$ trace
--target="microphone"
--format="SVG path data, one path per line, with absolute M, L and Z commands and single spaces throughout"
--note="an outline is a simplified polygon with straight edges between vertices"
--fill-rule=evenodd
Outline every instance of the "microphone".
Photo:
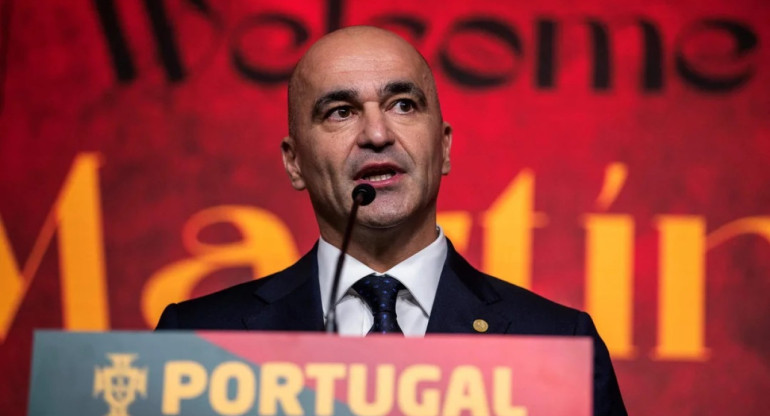
M 364 206 L 368 205 L 375 199 L 376 193 L 374 187 L 368 184 L 359 184 L 354 188 L 352 193 L 352 197 L 354 201 L 358 201 L 360 206 Z
M 339 282 L 341 273 L 356 217 L 359 206 L 365 206 L 371 203 L 375 199 L 376 193 L 374 187 L 368 184 L 359 184 L 353 190 L 352 195 L 353 203 L 346 227 L 341 249 L 336 265 L 328 306 L 325 329 L 327 333 L 338 333 L 336 315 L 336 294 L 338 290 Z

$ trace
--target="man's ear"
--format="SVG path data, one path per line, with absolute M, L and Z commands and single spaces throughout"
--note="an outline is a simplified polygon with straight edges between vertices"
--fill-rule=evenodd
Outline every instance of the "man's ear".
M 450 154 L 451 147 L 452 141 L 452 129 L 451 125 L 446 122 L 443 122 L 442 149 L 443 162 L 442 163 L 442 175 L 448 175 L 451 169 Z
M 290 136 L 286 136 L 281 143 L 281 149 L 284 166 L 293 187 L 298 190 L 303 190 L 306 186 L 305 182 L 302 176 L 301 170 L 298 161 L 294 139 Z

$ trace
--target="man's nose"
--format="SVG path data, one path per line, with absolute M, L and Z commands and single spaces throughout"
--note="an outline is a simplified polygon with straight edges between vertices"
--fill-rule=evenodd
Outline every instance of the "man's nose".
M 390 130 L 386 116 L 378 106 L 373 106 L 364 110 L 362 121 L 363 125 L 358 138 L 358 144 L 360 147 L 381 148 L 393 144 L 393 136 Z

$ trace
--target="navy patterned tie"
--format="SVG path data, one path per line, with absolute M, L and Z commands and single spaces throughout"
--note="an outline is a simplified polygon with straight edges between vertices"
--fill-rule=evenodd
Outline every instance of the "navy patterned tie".
M 372 312 L 374 324 L 369 331 L 369 334 L 376 333 L 403 333 L 397 322 L 396 309 L 396 302 L 398 291 L 405 288 L 398 280 L 388 275 L 380 275 L 371 274 L 357 281 L 352 287 L 364 300 L 369 306 Z

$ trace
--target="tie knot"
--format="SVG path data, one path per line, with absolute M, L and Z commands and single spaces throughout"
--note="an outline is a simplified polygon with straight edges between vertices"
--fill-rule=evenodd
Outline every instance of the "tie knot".
M 383 312 L 394 312 L 398 291 L 404 288 L 400 281 L 388 275 L 380 275 L 370 274 L 357 281 L 352 287 L 365 301 L 374 313 Z
M 399 290 L 405 289 L 401 282 L 391 276 L 387 275 L 378 276 L 373 273 L 357 281 L 352 287 L 358 293 L 371 309 L 373 317 L 373 324 L 368 333 L 403 333 L 397 321 L 396 310 L 396 302 Z

